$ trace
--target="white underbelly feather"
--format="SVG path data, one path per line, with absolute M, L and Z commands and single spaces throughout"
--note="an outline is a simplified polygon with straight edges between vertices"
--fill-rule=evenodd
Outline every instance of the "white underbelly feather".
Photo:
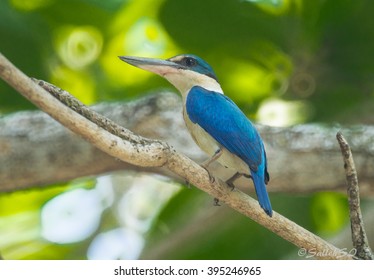
M 184 110 L 183 115 L 187 127 L 192 137 L 198 146 L 206 153 L 211 157 L 213 156 L 218 149 L 221 149 L 223 152 L 221 156 L 216 160 L 221 164 L 226 167 L 233 169 L 241 173 L 250 174 L 248 165 L 243 162 L 240 158 L 233 154 L 223 147 L 221 147 L 217 141 L 211 136 L 202 128 L 197 124 L 192 123 L 190 119 L 189 119 Z

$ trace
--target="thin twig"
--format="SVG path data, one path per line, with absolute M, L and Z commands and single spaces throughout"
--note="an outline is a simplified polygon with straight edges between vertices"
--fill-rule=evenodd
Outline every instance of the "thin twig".
M 302 253 L 306 256 L 315 257 L 321 259 L 352 259 L 352 256 L 341 250 L 274 211 L 273 218 L 268 217 L 261 208 L 256 200 L 238 190 L 233 191 L 222 181 L 217 179 L 212 184 L 205 169 L 185 156 L 176 152 L 168 145 L 160 141 L 147 139 L 136 135 L 126 129 L 122 129 L 121 137 L 114 135 L 106 130 L 102 125 L 88 119 L 62 103 L 35 83 L 8 61 L 5 57 L 0 54 L 0 76 L 20 93 L 59 122 L 74 132 L 83 137 L 92 144 L 103 151 L 115 157 L 132 164 L 142 166 L 164 166 L 174 173 L 187 180 L 200 189 L 215 197 L 237 211 L 247 216 L 288 241 L 303 249 Z
M 347 183 L 347 190 L 350 214 L 351 227 L 352 239 L 353 245 L 356 251 L 356 255 L 359 259 L 372 260 L 373 258 L 373 254 L 368 242 L 367 236 L 365 231 L 364 224 L 360 207 L 360 201 L 358 179 L 352 153 L 350 147 L 348 143 L 340 131 L 336 136 L 340 146 L 343 157 Z

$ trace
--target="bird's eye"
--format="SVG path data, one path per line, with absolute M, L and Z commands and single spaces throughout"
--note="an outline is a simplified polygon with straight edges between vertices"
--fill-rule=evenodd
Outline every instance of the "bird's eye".
M 189 57 L 185 57 L 183 60 L 184 64 L 189 67 L 195 66 L 197 62 L 194 58 Z

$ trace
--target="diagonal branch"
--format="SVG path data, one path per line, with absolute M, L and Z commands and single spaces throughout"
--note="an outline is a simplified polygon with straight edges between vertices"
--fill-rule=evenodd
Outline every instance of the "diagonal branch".
M 344 167 L 346 174 L 347 185 L 347 190 L 349 205 L 351 225 L 351 229 L 353 245 L 356 251 L 356 256 L 361 259 L 370 260 L 374 259 L 372 251 L 369 245 L 363 222 L 362 215 L 360 207 L 360 203 L 359 188 L 357 174 L 351 150 L 348 143 L 340 131 L 336 136 L 340 146 L 343 157 L 344 163 Z
M 165 143 L 157 140 L 152 140 L 136 135 L 124 128 L 117 129 L 118 135 L 109 132 L 104 124 L 112 121 L 105 119 L 97 122 L 95 118 L 90 120 L 61 102 L 35 83 L 0 54 L 0 75 L 5 81 L 42 110 L 71 130 L 79 135 L 101 150 L 123 161 L 144 167 L 157 166 L 163 166 L 179 176 L 185 179 L 200 189 L 223 202 L 235 210 L 247 216 L 288 241 L 322 259 L 352 259 L 352 257 L 341 250 L 274 211 L 273 217 L 269 218 L 263 211 L 256 200 L 238 190 L 233 191 L 222 181 L 217 179 L 214 183 L 210 182 L 209 177 L 205 169 L 185 156 L 178 153 Z M 65 104 L 77 103 L 73 101 Z
M 92 146 L 89 142 L 85 141 L 51 118 L 42 111 L 33 110 L 31 111 L 18 111 L 0 118 L 0 193 L 35 187 L 42 188 L 54 184 L 88 176 L 95 176 L 118 170 L 155 173 L 168 176 L 183 183 L 183 179 L 160 167 L 140 167 L 117 160 Z M 329 126 L 322 124 L 304 124 L 285 128 L 256 125 L 264 140 L 270 165 L 269 169 L 272 179 L 267 189 L 272 193 L 313 193 L 317 191 L 329 191 L 346 192 L 345 170 L 341 168 L 341 151 L 336 142 L 336 131 L 341 130 L 347 138 L 356 139 L 350 146 L 355 152 L 355 163 L 357 171 L 360 175 L 360 198 L 374 196 L 374 173 L 374 152 L 372 143 L 374 138 L 374 126 Z M 92 111 L 96 111 L 138 135 L 164 141 L 196 162 L 203 162 L 207 156 L 197 147 L 185 126 L 181 112 L 182 108 L 181 98 L 173 92 L 158 92 L 134 100 L 122 102 L 103 102 L 90 107 Z M 220 175 L 222 179 L 232 177 L 232 171 L 214 163 L 211 167 L 211 173 Z M 236 183 L 236 187 L 241 190 L 248 190 L 248 181 L 239 179 Z

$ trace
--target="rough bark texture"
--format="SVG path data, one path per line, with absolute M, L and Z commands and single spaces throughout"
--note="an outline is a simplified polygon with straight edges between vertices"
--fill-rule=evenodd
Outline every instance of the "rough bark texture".
M 140 170 L 139 167 L 127 164 L 113 158 L 95 148 L 90 144 L 68 130 L 41 111 L 28 111 L 13 114 L 0 119 L 0 191 L 9 191 L 65 181 L 83 176 L 92 175 L 123 169 Z M 349 127 L 331 127 L 319 124 L 313 125 L 303 125 L 287 128 L 280 128 L 257 126 L 265 142 L 269 161 L 269 168 L 271 179 L 268 188 L 270 192 L 298 192 L 303 193 L 321 190 L 338 190 L 345 192 L 346 188 L 340 150 L 335 138 L 336 132 L 341 130 L 350 141 L 355 157 L 356 166 L 360 179 L 360 188 L 362 196 L 374 196 L 374 148 L 372 144 L 374 139 L 374 127 L 369 126 Z M 202 162 L 206 157 L 193 142 L 185 127 L 181 113 L 181 101 L 178 95 L 170 93 L 161 93 L 124 103 L 98 104 L 93 109 L 137 134 L 150 138 L 163 140 L 195 161 Z M 228 178 L 232 171 L 213 164 L 212 169 L 214 174 L 222 174 L 222 178 Z M 171 175 L 165 168 L 141 168 L 141 170 Z M 249 180 L 241 179 L 235 183 L 240 187 L 248 189 Z
M 360 259 L 373 260 L 373 254 L 368 241 L 365 229 L 360 206 L 360 202 L 359 187 L 356 169 L 351 150 L 349 145 L 342 134 L 339 131 L 337 134 L 337 139 L 341 148 L 342 153 L 344 162 L 344 168 L 346 173 L 347 187 L 348 200 L 350 213 L 351 229 L 352 239 L 353 245 L 356 251 L 356 256 Z
M 34 83 L 25 75 L 0 54 L 0 76 L 21 94 L 33 103 L 69 129 L 79 135 L 104 152 L 125 162 L 144 167 L 158 167 L 162 166 L 177 175 L 183 178 L 210 195 L 219 199 L 227 205 L 262 225 L 286 240 L 307 251 L 326 252 L 329 254 L 317 255 L 322 259 L 352 259 L 352 256 L 345 254 L 341 250 L 274 211 L 273 218 L 268 217 L 255 200 L 237 189 L 233 191 L 221 180 L 217 179 L 213 182 L 205 169 L 184 155 L 177 152 L 168 145 L 160 141 L 148 139 L 134 134 L 123 127 L 121 138 L 103 128 L 101 122 L 94 122 L 84 117 L 75 110 L 66 106 Z

